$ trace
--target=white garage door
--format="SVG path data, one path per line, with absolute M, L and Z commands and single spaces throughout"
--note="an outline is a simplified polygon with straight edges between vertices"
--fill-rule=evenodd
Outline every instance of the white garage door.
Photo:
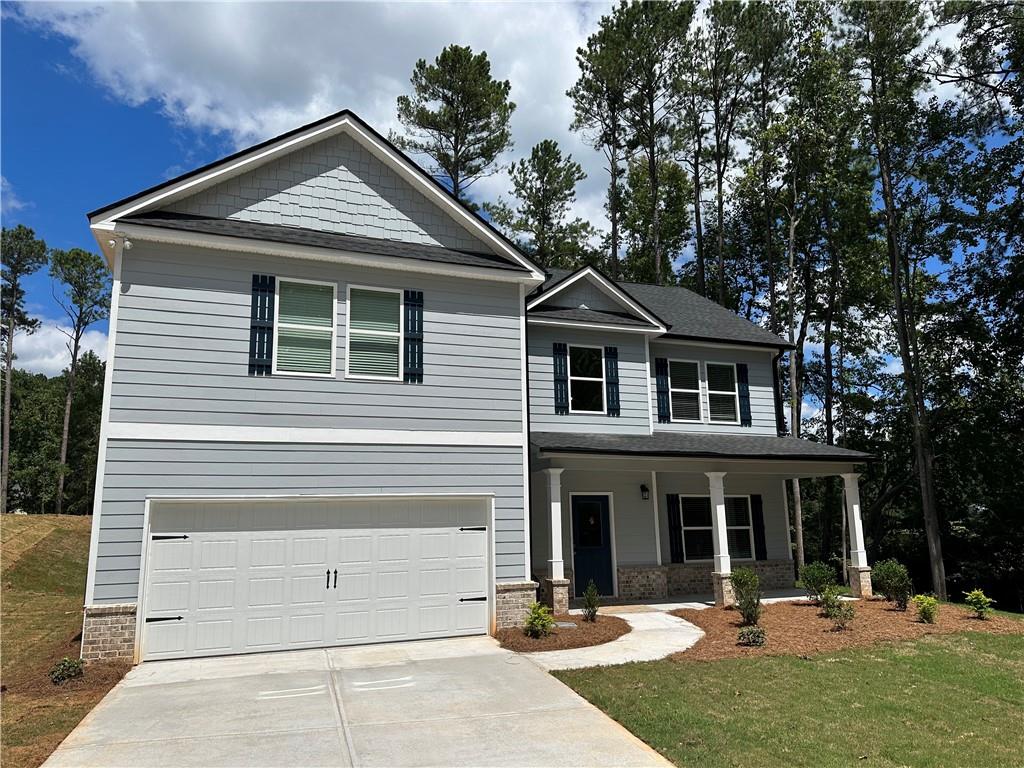
M 487 632 L 489 588 L 487 500 L 437 499 L 218 502 L 208 503 L 161 502 L 152 504 L 142 644 L 142 659 L 178 658 L 478 634 Z

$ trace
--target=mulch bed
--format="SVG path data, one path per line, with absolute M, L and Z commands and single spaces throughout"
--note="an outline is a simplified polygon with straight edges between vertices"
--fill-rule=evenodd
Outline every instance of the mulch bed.
M 499 630 L 496 636 L 503 648 L 518 652 L 531 652 L 570 649 L 599 645 L 614 640 L 630 631 L 630 626 L 626 621 L 615 616 L 599 614 L 595 623 L 585 622 L 579 615 L 555 615 L 555 620 L 561 622 L 574 622 L 575 628 L 556 628 L 551 635 L 543 638 L 532 638 L 525 635 L 521 628 L 510 628 Z
M 928 635 L 973 631 L 981 631 L 999 634 L 1024 634 L 1024 622 L 996 615 L 984 620 L 974 618 L 972 612 L 957 605 L 941 604 L 936 624 L 930 625 L 919 622 L 912 604 L 905 613 L 899 611 L 883 600 L 861 600 L 853 603 L 857 614 L 847 629 L 837 632 L 832 621 L 821 616 L 819 607 L 807 601 L 774 603 L 764 606 L 760 623 L 767 635 L 767 644 L 760 648 L 737 645 L 737 634 L 742 623 L 737 610 L 712 607 L 704 610 L 680 609 L 671 613 L 700 627 L 706 634 L 693 647 L 672 657 L 681 661 L 706 661 L 722 659 L 782 655 L 806 656 L 881 643 L 915 639 Z

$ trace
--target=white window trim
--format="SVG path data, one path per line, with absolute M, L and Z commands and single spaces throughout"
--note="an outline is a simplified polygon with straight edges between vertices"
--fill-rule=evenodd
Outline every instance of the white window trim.
M 704 367 L 706 387 L 707 423 L 718 425 L 738 425 L 741 423 L 740 418 L 740 411 L 737 364 L 732 362 L 724 362 L 707 360 Z M 713 390 L 710 389 L 710 380 L 707 370 L 707 365 L 716 365 L 733 367 L 734 390 L 731 392 L 727 391 Z M 712 418 L 710 403 L 710 399 L 711 395 L 728 395 L 730 394 L 734 395 L 734 403 L 736 419 L 731 421 L 726 421 L 716 420 Z
M 384 381 L 404 381 L 404 364 L 403 360 L 404 350 L 404 290 L 384 287 L 348 284 L 346 288 L 346 345 L 345 378 L 355 380 Z M 397 293 L 399 297 L 398 364 L 398 371 L 396 376 L 377 376 L 366 374 L 355 374 L 350 372 L 351 348 L 351 321 L 352 313 L 351 292 L 353 288 L 358 290 Z M 356 333 L 386 337 L 390 338 L 395 336 L 394 332 L 382 331 L 373 331 L 356 329 Z
M 337 283 L 332 282 L 290 277 L 283 277 L 276 274 L 275 279 L 274 304 L 274 342 L 272 356 L 272 375 L 290 377 L 315 378 L 334 378 L 336 374 L 337 330 Z M 331 369 L 329 373 L 321 373 L 294 371 L 289 370 L 283 371 L 278 369 L 279 328 L 288 328 L 324 330 L 323 326 L 317 326 L 280 322 L 279 317 L 280 285 L 288 282 L 327 286 L 332 287 L 331 360 Z
M 713 531 L 713 526 L 686 526 L 683 515 L 682 498 L 697 498 L 708 499 L 710 505 L 710 495 L 704 494 L 678 494 L 680 501 L 680 506 L 679 510 L 684 563 L 709 563 L 714 562 L 713 558 L 693 559 L 689 558 L 686 553 L 686 542 L 685 531 L 690 530 L 704 530 Z M 753 530 L 753 524 L 751 498 L 750 494 L 726 494 L 724 498 L 743 498 L 747 500 L 748 526 L 726 526 L 726 530 L 747 530 L 749 535 L 751 558 L 736 557 L 729 553 L 732 560 L 739 562 L 756 562 L 756 554 Z M 710 514 L 714 515 L 713 507 Z
M 701 366 L 700 361 L 676 358 L 668 358 L 669 399 L 670 411 L 670 421 L 673 423 L 703 423 L 703 395 L 701 387 Z M 697 369 L 697 389 L 674 388 L 672 385 L 671 366 L 673 362 L 682 363 L 690 363 L 695 365 Z M 674 392 L 697 394 L 698 418 L 694 419 L 688 419 L 676 418 L 672 406 L 672 393 Z
M 569 414 L 603 414 L 607 413 L 604 351 L 603 347 L 590 345 L 567 344 L 567 374 L 569 409 Z M 601 381 L 601 410 L 576 410 L 572 408 L 572 383 L 574 379 L 581 381 Z M 597 349 L 600 355 L 600 364 L 601 378 L 594 377 L 574 376 L 572 372 L 572 348 L 589 349 Z

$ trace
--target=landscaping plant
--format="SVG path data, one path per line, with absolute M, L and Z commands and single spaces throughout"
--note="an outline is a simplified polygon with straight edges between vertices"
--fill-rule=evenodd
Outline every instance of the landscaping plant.
M 818 602 L 821 608 L 821 613 L 825 618 L 834 619 L 842 605 L 841 597 L 842 591 L 838 585 L 832 584 L 828 584 L 823 587 L 819 595 Z
M 757 625 L 762 612 L 761 593 L 758 574 L 749 568 L 738 568 L 733 571 L 731 580 L 737 608 L 741 614 L 743 625 L 748 626 Z
M 877 562 L 872 569 L 871 577 L 874 592 L 884 597 L 887 601 L 895 602 L 898 594 L 902 589 L 904 584 L 909 583 L 909 573 L 906 567 L 893 558 Z
M 737 641 L 739 645 L 754 647 L 763 647 L 766 643 L 766 632 L 763 627 L 755 625 L 742 627 L 739 631 Z
M 73 678 L 82 677 L 84 674 L 84 662 L 80 659 L 72 659 L 65 656 L 50 669 L 49 676 L 54 685 L 59 685 Z
M 836 584 L 836 577 L 834 569 L 826 563 L 816 560 L 801 567 L 799 573 L 799 579 L 809 598 L 816 602 L 820 602 L 820 596 L 823 589 L 828 586 Z
M 855 611 L 854 606 L 851 602 L 843 601 L 837 601 L 837 604 L 829 617 L 832 619 L 834 630 L 839 631 L 845 630 L 853 620 L 855 616 Z
M 980 589 L 975 589 L 970 592 L 965 592 L 965 602 L 975 613 L 976 618 L 984 620 L 992 610 L 992 606 L 995 601 L 990 598 Z
M 600 604 L 599 593 L 595 583 L 591 578 L 584 592 L 583 620 L 589 622 L 596 622 L 598 611 Z
M 523 630 L 526 635 L 534 639 L 545 637 L 551 634 L 555 626 L 555 622 L 548 607 L 537 602 L 533 602 L 530 606 L 528 614 L 524 624 Z
M 929 624 L 934 624 L 938 615 L 939 605 L 939 601 L 933 595 L 916 595 L 911 599 L 917 609 L 919 621 Z

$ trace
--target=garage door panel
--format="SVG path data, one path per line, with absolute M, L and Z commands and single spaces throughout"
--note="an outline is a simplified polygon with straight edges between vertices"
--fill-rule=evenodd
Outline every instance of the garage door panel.
M 236 582 L 231 578 L 230 580 L 200 580 L 197 585 L 197 603 L 196 608 L 200 610 L 221 609 L 231 609 L 235 607 L 235 600 Z
M 150 554 L 151 570 L 155 573 L 171 571 L 187 571 L 192 568 L 193 546 L 193 540 L 158 540 L 152 542 Z
M 273 567 L 283 567 L 286 563 L 286 540 L 282 538 L 267 538 L 259 537 L 252 540 L 249 547 L 249 567 L 253 569 Z

